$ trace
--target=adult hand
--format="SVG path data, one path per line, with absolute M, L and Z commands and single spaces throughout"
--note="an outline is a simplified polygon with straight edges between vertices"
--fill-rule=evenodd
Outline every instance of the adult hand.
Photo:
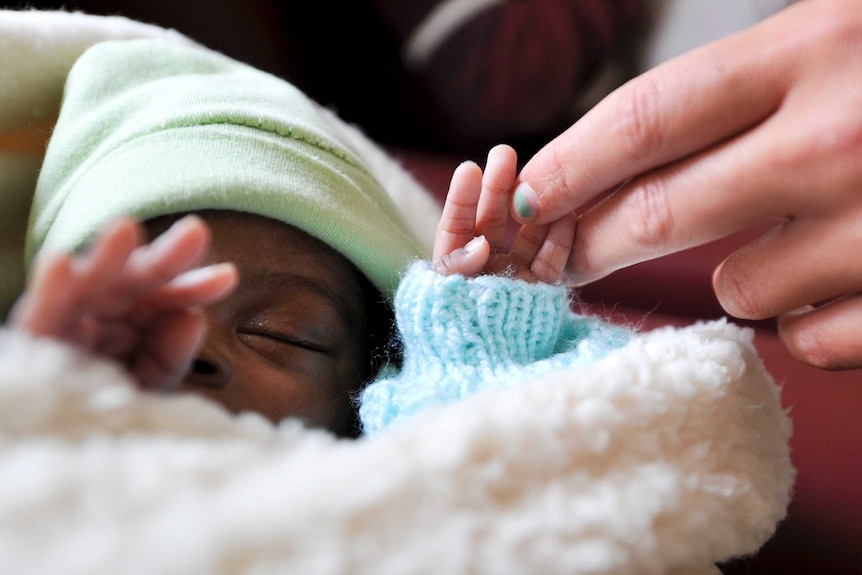
M 862 367 L 862 204 L 862 3 L 857 0 L 803 1 L 750 29 L 691 52 L 650 71 L 618 89 L 533 157 L 521 171 L 511 208 L 521 221 L 544 225 L 574 211 L 580 213 L 575 241 L 567 266 L 574 285 L 588 283 L 622 267 L 714 240 L 776 217 L 780 223 L 726 259 L 714 273 L 713 286 L 724 309 L 735 317 L 756 319 L 779 316 L 779 333 L 792 355 L 823 368 Z
M 461 274 L 470 277 L 484 273 L 512 275 L 527 281 L 544 281 L 551 283 L 561 280 L 572 246 L 575 218 L 572 213 L 548 224 L 519 226 L 510 247 L 506 244 L 509 230 L 509 193 L 514 183 L 517 167 L 517 155 L 509 145 L 498 145 L 490 150 L 484 171 L 472 161 L 463 162 L 454 171 L 435 238 L 433 257 L 434 270 L 444 275 Z
M 198 308 L 223 298 L 232 291 L 239 279 L 232 263 L 193 269 L 209 246 L 209 232 L 203 221 L 188 215 L 150 244 L 144 244 L 145 233 L 139 223 L 124 218 L 106 227 L 84 253 L 76 255 L 42 253 L 37 259 L 26 290 L 11 312 L 10 326 L 38 337 L 50 337 L 123 363 L 143 387 L 154 389 L 170 388 L 178 384 L 186 372 L 204 335 L 205 322 Z

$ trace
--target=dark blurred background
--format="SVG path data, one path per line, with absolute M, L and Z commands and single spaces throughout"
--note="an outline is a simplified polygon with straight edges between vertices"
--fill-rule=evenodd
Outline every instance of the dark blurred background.
M 462 154 L 483 154 L 491 145 L 507 140 L 525 153 L 564 129 L 580 111 L 583 93 L 614 64 L 612 82 L 634 70 L 624 70 L 622 63 L 633 63 L 630 51 L 649 11 L 643 0 L 542 0 L 499 3 L 504 9 L 481 10 L 438 31 L 435 46 L 411 58 L 414 38 L 437 0 L 373 0 L 281 2 L 275 0 L 158 2 L 143 0 L 74 0 L 70 1 L 4 2 L 5 7 L 78 10 L 98 14 L 116 14 L 173 28 L 210 47 L 294 82 L 314 99 L 335 109 L 345 119 L 360 125 L 371 136 L 382 143 Z

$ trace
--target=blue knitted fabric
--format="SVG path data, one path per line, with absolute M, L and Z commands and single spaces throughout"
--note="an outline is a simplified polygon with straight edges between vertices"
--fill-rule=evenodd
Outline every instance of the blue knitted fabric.
M 370 435 L 385 429 L 430 406 L 449 403 L 481 390 L 501 389 L 560 369 L 589 363 L 624 345 L 631 339 L 633 332 L 618 326 L 572 312 L 567 289 L 562 286 L 528 283 L 520 280 L 496 276 L 469 278 L 459 275 L 443 276 L 432 271 L 428 262 L 413 263 L 400 284 L 394 300 L 397 324 L 404 348 L 403 367 L 399 373 L 384 375 L 365 389 L 360 398 L 359 412 L 365 434 Z

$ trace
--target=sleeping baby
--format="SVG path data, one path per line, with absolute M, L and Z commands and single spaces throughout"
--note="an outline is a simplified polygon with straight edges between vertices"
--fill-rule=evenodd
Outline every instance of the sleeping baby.
M 256 411 L 276 422 L 290 416 L 346 436 L 379 429 L 422 408 L 523 377 L 522 370 L 541 371 L 594 358 L 628 340 L 626 330 L 570 313 L 567 290 L 558 284 L 574 235 L 574 220 L 521 228 L 510 247 L 506 240 L 509 196 L 518 161 L 512 148 L 501 144 L 490 152 L 485 170 L 467 161 L 456 170 L 434 243 L 433 265 L 407 265 L 427 257 L 419 238 L 354 149 L 341 124 L 288 83 L 215 53 L 157 40 L 101 43 L 85 53 L 70 73 L 60 117 L 49 144 L 32 209 L 28 253 L 38 253 L 27 290 L 11 314 L 11 325 L 35 335 L 53 337 L 121 362 L 145 389 L 195 391 L 235 412 Z M 395 299 L 400 328 L 393 330 L 391 295 L 404 272 L 403 289 Z M 383 365 L 386 375 L 370 386 Z M 434 222 L 436 210 L 422 215 Z M 366 421 L 357 422 L 357 405 Z

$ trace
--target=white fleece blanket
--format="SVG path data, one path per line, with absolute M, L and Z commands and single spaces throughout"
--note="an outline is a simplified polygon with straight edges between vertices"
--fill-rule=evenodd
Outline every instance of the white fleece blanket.
M 791 429 L 776 388 L 755 355 L 747 332 L 720 321 L 688 328 L 656 330 L 587 367 L 502 392 L 480 395 L 419 417 L 416 421 L 370 440 L 339 440 L 289 422 L 275 428 L 256 415 L 234 417 L 200 398 L 152 395 L 137 391 L 120 370 L 53 343 L 3 332 L 0 352 L 0 572 L 21 574 L 164 573 L 272 573 L 402 575 L 406 573 L 570 574 L 711 573 L 715 562 L 757 550 L 785 514 L 793 477 L 787 445 Z
M 679 329 L 667 328 L 644 334 L 596 363 L 503 391 L 483 394 L 425 414 L 374 439 L 343 441 L 288 421 L 277 427 L 254 415 L 232 416 L 214 404 L 192 396 L 161 396 L 138 391 L 120 369 L 56 343 L 0 330 L 0 574 L 301 574 L 637 574 L 718 573 L 715 563 L 759 549 L 786 513 L 794 476 L 788 445 L 791 427 L 777 388 L 754 351 L 751 332 L 719 321 Z M 107 37 L 175 34 L 116 18 L 0 11 L 0 71 L 7 78 L 19 76 L 18 90 L 0 81 L 0 205 L 0 236 L 8 256 L 22 223 L 10 214 L 8 189 L 31 185 L 40 161 L 21 130 L 37 134 L 57 110 L 64 72 L 86 46 Z M 0 278 L 10 294 L 19 279 Z M 15 109 L 23 98 L 34 105 Z M 27 89 L 46 95 L 30 99 Z

